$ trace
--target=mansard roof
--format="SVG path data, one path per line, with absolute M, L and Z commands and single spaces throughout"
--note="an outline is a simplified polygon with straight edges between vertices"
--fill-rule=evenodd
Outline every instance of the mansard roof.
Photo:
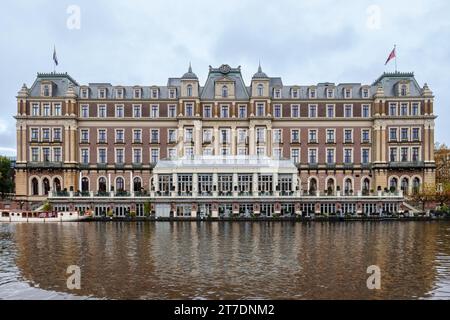
M 400 72 L 384 73 L 371 85 L 364 85 L 360 83 L 343 83 L 337 84 L 329 82 L 322 82 L 315 85 L 316 90 L 316 99 L 326 99 L 326 88 L 332 88 L 334 91 L 334 99 L 345 99 L 344 94 L 344 88 L 349 88 L 352 92 L 352 99 L 362 98 L 362 88 L 368 88 L 370 97 L 376 93 L 378 86 L 382 87 L 385 96 L 396 96 L 397 85 L 403 81 L 409 81 L 410 85 L 410 96 L 417 97 L 422 95 L 423 91 L 417 82 L 412 72 L 404 73 Z M 81 88 L 89 88 L 89 99 L 98 99 L 98 89 L 102 88 L 106 88 L 106 99 L 115 99 L 115 88 L 124 88 L 124 99 L 133 99 L 133 90 L 137 86 L 116 86 L 109 83 L 90 83 L 87 85 L 79 85 L 71 76 L 66 73 L 38 73 L 36 79 L 31 87 L 28 91 L 28 96 L 33 97 L 39 97 L 41 93 L 40 84 L 45 81 L 51 82 L 53 86 L 52 95 L 56 97 L 63 97 L 67 96 L 69 86 L 72 86 L 76 94 L 80 94 Z M 234 82 L 235 88 L 235 95 L 237 100 L 249 100 L 251 93 L 251 87 L 246 85 L 243 79 L 240 66 L 236 68 L 230 67 L 226 63 L 217 68 L 210 67 L 208 75 L 204 86 L 199 86 L 199 94 L 201 99 L 208 100 L 215 100 L 215 82 L 225 80 Z M 274 89 L 281 89 L 281 99 L 290 99 L 292 89 L 298 90 L 298 99 L 309 99 L 309 91 L 312 85 L 284 85 L 281 77 L 267 77 L 269 84 L 270 94 L 274 95 Z M 159 92 L 159 97 L 163 99 L 169 97 L 169 88 L 176 88 L 178 97 L 180 92 L 181 83 L 183 79 L 193 80 L 195 75 L 190 67 L 185 78 L 174 77 L 168 78 L 167 86 L 139 86 L 142 90 L 142 99 L 151 99 L 152 88 L 158 88 Z M 264 76 L 257 72 L 258 77 Z M 258 71 L 263 71 L 260 67 Z

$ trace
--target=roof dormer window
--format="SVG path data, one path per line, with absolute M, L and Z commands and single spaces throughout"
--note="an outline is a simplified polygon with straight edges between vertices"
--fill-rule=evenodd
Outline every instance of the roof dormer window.
M 140 99 L 141 97 L 141 89 L 137 88 L 139 89 L 134 89 L 134 99 Z
M 352 97 L 352 92 L 350 88 L 345 88 L 344 91 L 344 97 L 347 99 L 351 99 Z
M 309 98 L 314 99 L 316 98 L 316 89 L 312 88 L 309 90 Z
M 187 95 L 188 97 L 192 97 L 193 93 L 192 92 L 192 85 L 190 84 L 188 85 L 187 86 Z
M 328 99 L 334 98 L 334 89 L 331 88 L 327 88 L 326 91 L 326 95 Z
M 124 94 L 123 93 L 123 88 L 117 88 L 116 91 L 116 95 L 117 99 L 123 99 Z
M 222 96 L 223 98 L 227 98 L 228 96 L 228 88 L 225 84 L 222 88 Z
M 88 90 L 87 88 L 83 88 L 82 90 L 81 88 L 81 98 L 86 99 L 88 98 Z
M 297 99 L 299 96 L 298 89 L 292 89 L 291 92 L 291 98 L 293 99 Z
M 50 86 L 48 85 L 44 85 L 43 92 L 43 96 L 48 97 L 50 96 Z
M 369 98 L 369 90 L 367 88 L 363 88 L 362 91 L 362 97 L 365 98 Z
M 278 99 L 281 98 L 281 90 L 279 89 L 274 89 L 274 97 Z
M 99 89 L 99 98 L 102 99 L 106 99 L 106 89 Z
M 152 99 L 158 99 L 159 97 L 159 90 L 155 88 L 156 89 L 152 89 L 151 93 L 152 95 Z
M 169 98 L 171 99 L 175 99 L 176 97 L 176 89 L 170 89 L 169 92 Z
M 400 88 L 400 96 L 407 96 L 408 93 L 407 86 L 406 84 L 402 84 Z

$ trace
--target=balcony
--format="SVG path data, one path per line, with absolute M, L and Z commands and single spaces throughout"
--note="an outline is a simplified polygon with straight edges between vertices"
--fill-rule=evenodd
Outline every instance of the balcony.
M 107 144 L 107 140 L 105 139 L 99 139 L 97 143 L 100 144 Z
M 107 167 L 107 163 L 97 163 L 97 168 L 100 169 L 106 169 Z
M 80 142 L 80 144 L 89 144 L 89 142 L 90 144 L 89 139 L 81 139 Z
M 127 191 L 118 191 L 115 193 L 115 197 L 130 197 L 131 194 Z
M 159 144 L 159 142 L 160 144 L 159 139 L 151 139 L 150 144 Z
M 124 169 L 125 165 L 123 162 L 118 162 L 116 163 L 115 164 L 115 168 L 118 169 Z
M 318 163 L 314 162 L 310 162 L 309 164 L 308 162 L 308 168 L 311 169 L 318 169 L 319 166 Z
M 116 139 L 115 143 L 118 144 L 125 144 L 125 143 L 124 139 Z
M 89 169 L 90 167 L 89 163 L 85 162 L 84 163 L 80 163 L 79 166 L 80 169 L 82 170 Z
M 336 167 L 336 163 L 332 162 L 328 162 L 327 164 L 326 162 L 326 168 L 329 169 L 335 169 Z
M 43 162 L 28 162 L 27 166 L 30 168 L 43 168 L 54 169 L 58 169 L 63 167 L 63 163 L 61 162 L 55 162 L 45 161 Z
M 346 169 L 353 169 L 354 165 L 354 164 L 350 162 L 346 162 L 343 164 L 343 168 Z
M 422 161 L 402 161 L 400 162 L 390 162 L 389 165 L 390 168 L 413 168 L 422 167 L 424 166 L 424 162 Z
M 142 163 L 133 163 L 132 165 L 133 169 L 142 169 L 143 166 Z
M 142 139 L 133 139 L 132 143 L 135 144 L 142 144 Z

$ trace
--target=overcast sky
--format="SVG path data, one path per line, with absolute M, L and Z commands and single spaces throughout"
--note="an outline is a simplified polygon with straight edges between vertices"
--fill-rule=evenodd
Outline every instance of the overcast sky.
M 270 76 L 282 76 L 284 84 L 306 85 L 321 82 L 359 82 L 370 85 L 383 71 L 394 71 L 394 63 L 383 65 L 394 44 L 397 44 L 398 70 L 405 72 L 414 71 L 420 86 L 427 82 L 435 95 L 435 113 L 439 116 L 436 122 L 436 141 L 450 143 L 450 92 L 449 88 L 450 64 L 450 1 L 443 0 L 419 1 L 333 1 L 329 0 L 253 1 L 237 0 L 215 1 L 155 1 L 121 0 L 87 1 L 15 0 L 2 3 L 0 14 L 1 67 L 0 88 L 0 154 L 15 154 L 15 131 L 16 95 L 22 84 L 32 85 L 37 72 L 49 72 L 53 70 L 52 60 L 53 46 L 56 45 L 59 64 L 57 71 L 67 72 L 80 83 L 99 82 L 126 85 L 165 85 L 168 77 L 180 76 L 186 71 L 190 60 L 201 82 L 206 80 L 209 65 L 216 66 L 226 63 L 234 67 L 240 65 L 247 85 L 260 60 L 264 71 Z

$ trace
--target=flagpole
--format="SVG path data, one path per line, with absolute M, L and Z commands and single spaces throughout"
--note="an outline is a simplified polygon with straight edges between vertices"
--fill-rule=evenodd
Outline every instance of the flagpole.
M 396 46 L 394 43 L 394 47 L 395 59 L 395 71 L 397 74 L 397 57 Z

